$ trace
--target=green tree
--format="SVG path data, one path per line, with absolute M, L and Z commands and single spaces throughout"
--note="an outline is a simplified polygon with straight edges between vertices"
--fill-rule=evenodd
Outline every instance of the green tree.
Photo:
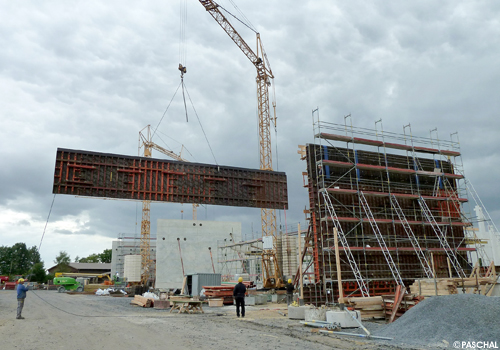
M 69 264 L 71 261 L 70 257 L 67 252 L 63 251 L 60 251 L 59 254 L 54 261 L 58 266 L 56 273 L 57 272 L 69 272 L 70 268 L 69 269 Z
M 30 281 L 35 281 L 41 283 L 45 283 L 46 281 L 46 273 L 43 262 L 39 262 L 34 265 L 31 274 Z
M 81 263 L 100 263 L 98 254 L 92 254 L 85 258 L 82 258 L 78 261 Z
M 101 263 L 111 263 L 112 257 L 112 250 L 110 249 L 106 249 L 100 254 L 99 255 L 99 259 Z
M 17 243 L 10 247 L 1 247 L 0 252 L 0 269 L 2 274 L 15 275 L 27 275 L 31 270 L 34 264 L 38 263 L 41 261 L 39 253 L 35 245 L 28 249 L 25 243 Z
M 12 264 L 12 259 L 11 254 L 12 256 L 12 251 L 11 247 L 5 246 L 0 246 L 0 275 L 10 275 L 11 268 Z

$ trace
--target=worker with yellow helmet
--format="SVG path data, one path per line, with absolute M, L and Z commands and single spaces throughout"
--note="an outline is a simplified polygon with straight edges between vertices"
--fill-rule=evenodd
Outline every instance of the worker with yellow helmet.
M 287 305 L 289 305 L 293 303 L 293 298 L 294 286 L 291 279 L 288 279 L 288 283 L 286 285 L 286 291 L 287 301 Z
M 245 317 L 245 300 L 246 288 L 244 284 L 243 283 L 243 279 L 244 278 L 240 277 L 238 279 L 238 283 L 234 288 L 233 292 L 233 296 L 235 300 L 236 306 L 236 311 L 237 317 L 240 317 L 240 308 L 241 310 L 241 317 Z
M 17 315 L 16 319 L 25 319 L 21 315 L 24 304 L 24 303 L 28 289 L 24 284 L 24 280 L 25 279 L 21 278 L 16 282 L 18 282 L 17 289 L 17 301 L 18 299 Z

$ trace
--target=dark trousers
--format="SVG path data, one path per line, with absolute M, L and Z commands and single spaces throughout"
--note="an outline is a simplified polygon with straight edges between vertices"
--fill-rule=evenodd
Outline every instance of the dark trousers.
M 286 297 L 287 301 L 287 305 L 289 305 L 293 303 L 293 294 L 288 294 L 287 292 Z
M 241 316 L 244 317 L 245 315 L 245 302 L 244 298 L 238 297 L 236 299 L 235 297 L 236 307 L 236 313 L 239 318 L 240 314 L 240 307 L 241 309 Z

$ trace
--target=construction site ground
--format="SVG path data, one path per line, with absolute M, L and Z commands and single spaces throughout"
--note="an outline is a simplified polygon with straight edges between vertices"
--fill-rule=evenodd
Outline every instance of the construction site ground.
M 174 349 L 229 349 L 240 348 L 263 349 L 372 349 L 411 349 L 448 348 L 448 344 L 430 344 L 420 347 L 346 336 L 326 335 L 320 334 L 294 320 L 284 316 L 287 312 L 286 305 L 272 303 L 260 306 L 248 306 L 245 318 L 236 318 L 234 306 L 214 307 L 204 306 L 205 314 L 187 314 L 169 313 L 169 309 L 161 310 L 130 305 L 132 298 L 89 295 L 73 295 L 42 290 L 28 292 L 23 312 L 24 320 L 15 319 L 17 303 L 15 291 L 0 289 L 0 338 L 3 348 L 46 349 L 57 349 L 70 347 L 75 350 L 82 349 L 134 349 L 146 347 L 150 349 L 161 348 Z M 378 332 L 387 326 L 382 322 L 364 322 L 365 326 L 373 332 Z

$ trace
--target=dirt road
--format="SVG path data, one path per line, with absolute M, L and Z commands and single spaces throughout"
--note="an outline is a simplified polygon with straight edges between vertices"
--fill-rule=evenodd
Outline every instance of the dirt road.
M 211 308 L 205 307 L 205 314 L 176 314 L 163 310 L 130 306 L 131 298 L 87 295 L 75 295 L 61 294 L 54 291 L 29 291 L 23 312 L 24 320 L 15 320 L 17 303 L 15 291 L 0 290 L 0 348 L 88 350 L 93 349 L 205 349 L 232 350 L 236 348 L 265 349 L 313 349 L 317 350 L 336 349 L 400 349 L 370 341 L 319 335 L 279 314 L 278 310 L 250 307 L 244 319 L 236 318 L 233 307 Z

